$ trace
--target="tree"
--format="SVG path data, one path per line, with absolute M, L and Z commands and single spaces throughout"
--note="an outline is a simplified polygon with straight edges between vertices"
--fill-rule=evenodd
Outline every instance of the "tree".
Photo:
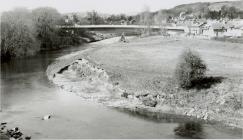
M 193 9 L 190 7 L 188 7 L 186 11 L 186 14 L 190 14 L 193 13 Z
M 220 19 L 221 17 L 221 11 L 217 11 L 213 10 L 215 11 L 209 11 L 209 12 L 207 16 L 208 18 L 215 19 Z
M 229 10 L 227 6 L 225 5 L 221 7 L 221 17 L 225 18 L 228 14 L 228 10 Z
M 203 9 L 203 17 L 207 19 L 210 18 L 209 12 L 210 14 L 210 8 L 209 10 L 208 6 L 204 8 Z
M 59 43 L 60 41 L 57 34 L 57 30 L 56 26 L 61 20 L 61 16 L 59 12 L 56 9 L 48 7 L 41 7 L 43 8 L 38 8 L 33 10 L 32 13 L 32 17 L 36 30 L 36 36 L 38 40 L 40 40 L 42 49 L 51 49 L 59 47 L 60 44 Z
M 85 17 L 80 17 L 79 20 L 78 24 L 83 25 L 89 25 L 90 24 L 89 20 Z
M 165 15 L 163 11 L 159 11 L 157 15 L 155 15 L 154 19 L 156 24 L 160 25 L 161 26 L 162 26 L 167 23 L 167 15 Z
M 125 14 L 120 14 L 119 16 L 119 20 L 127 20 L 127 18 Z
M 223 5 L 219 11 L 214 11 L 216 10 L 210 11 L 209 8 L 205 8 L 204 11 L 204 17 L 214 19 L 226 18 L 233 19 L 239 17 L 241 17 L 241 12 L 243 12 L 233 6 L 229 7 L 225 5 Z
M 101 24 L 105 23 L 103 18 L 99 16 L 97 12 L 93 10 L 92 12 L 88 12 L 87 14 L 87 18 L 91 25 L 94 25 Z
M 130 21 L 134 20 L 133 16 L 128 16 L 127 20 L 128 18 L 128 21 Z
M 35 32 L 31 18 L 31 14 L 27 9 L 21 8 L 17 8 L 12 11 L 6 12 L 3 13 L 1 19 L 1 61 L 4 61 L 13 57 L 20 57 L 25 56 L 32 55 L 39 50 L 39 46 L 37 41 L 34 36 L 34 32 Z
M 228 13 L 228 17 L 231 19 L 237 18 L 238 14 L 238 10 L 233 6 L 232 6 L 230 7 L 229 8 Z
M 73 16 L 73 21 L 74 23 L 78 23 L 79 21 L 78 15 L 75 13 L 71 16 Z
M 143 11 L 140 15 L 140 24 L 145 26 L 144 30 L 143 28 L 143 33 L 150 35 L 151 33 L 152 18 L 152 15 L 151 15 L 149 7 L 146 6 Z

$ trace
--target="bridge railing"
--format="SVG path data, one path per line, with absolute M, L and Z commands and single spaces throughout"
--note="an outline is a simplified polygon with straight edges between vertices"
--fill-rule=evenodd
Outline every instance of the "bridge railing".
M 141 29 L 148 28 L 148 26 L 140 25 L 80 25 L 74 24 L 76 25 L 68 26 L 57 26 L 58 28 L 71 29 L 96 29 L 103 28 L 103 29 L 105 28 L 110 29 L 108 28 L 124 29 Z M 154 25 L 149 27 L 152 29 L 161 29 L 161 28 L 169 30 L 181 30 L 185 31 L 187 27 L 185 26 L 165 26 L 161 27 L 161 26 Z
M 143 28 L 147 28 L 147 26 L 139 25 L 77 25 L 67 26 L 63 25 L 65 26 L 56 26 L 59 28 L 139 28 L 139 29 Z M 157 26 L 150 26 L 150 28 L 155 28 L 159 29 L 161 27 Z

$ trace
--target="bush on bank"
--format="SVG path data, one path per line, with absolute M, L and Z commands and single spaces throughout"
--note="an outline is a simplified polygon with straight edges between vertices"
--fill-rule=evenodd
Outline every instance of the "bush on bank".
M 203 78 L 204 78 L 207 67 L 206 65 L 197 53 L 193 52 L 190 50 L 185 50 L 179 58 L 180 59 L 175 71 L 175 74 L 176 80 L 178 84 L 181 88 L 190 88 L 192 85 L 193 81 L 197 81 L 202 79 Z

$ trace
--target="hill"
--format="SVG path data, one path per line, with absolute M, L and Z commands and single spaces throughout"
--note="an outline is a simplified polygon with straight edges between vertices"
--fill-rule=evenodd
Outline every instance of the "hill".
M 225 5 L 225 6 L 229 7 L 233 6 L 238 9 L 242 11 L 243 9 L 243 0 L 239 0 L 241 1 L 231 1 L 219 2 L 211 3 L 209 7 L 210 10 L 217 10 L 215 11 L 220 10 L 221 7 Z
M 188 4 L 185 4 L 179 5 L 169 10 L 178 11 L 185 11 L 189 9 L 193 11 L 191 12 L 197 12 L 204 8 L 209 8 L 212 12 L 213 10 L 217 11 L 220 10 L 222 6 L 230 7 L 234 6 L 236 8 L 240 10 L 243 10 L 243 2 L 242 0 L 240 1 L 232 1 L 216 2 L 211 2 L 213 3 L 205 2 L 200 2 Z
M 215 2 L 199 2 L 187 4 L 184 4 L 173 7 L 175 8 L 168 9 L 164 9 L 157 11 L 153 13 L 155 15 L 162 11 L 163 15 L 170 16 L 178 16 L 181 12 L 185 12 L 189 14 L 192 13 L 195 15 L 200 15 L 205 14 L 208 10 L 213 11 L 218 11 L 220 10 L 222 6 L 231 7 L 233 6 L 234 7 L 239 11 L 243 11 L 243 0 L 239 0 L 241 1 L 233 1 Z

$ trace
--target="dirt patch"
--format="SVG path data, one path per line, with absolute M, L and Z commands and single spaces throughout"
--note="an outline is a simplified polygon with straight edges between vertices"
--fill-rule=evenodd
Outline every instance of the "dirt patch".
M 100 101 L 111 100 L 109 99 L 114 98 L 116 97 L 114 96 L 118 94 L 110 94 L 116 90 L 113 86 L 113 85 L 108 82 L 109 78 L 105 70 L 97 66 L 96 66 L 89 62 L 85 59 L 78 59 L 71 64 L 67 66 L 66 66 L 56 73 L 54 78 L 52 79 L 55 84 L 64 89 L 68 91 L 73 92 L 82 97 L 86 99 Z

